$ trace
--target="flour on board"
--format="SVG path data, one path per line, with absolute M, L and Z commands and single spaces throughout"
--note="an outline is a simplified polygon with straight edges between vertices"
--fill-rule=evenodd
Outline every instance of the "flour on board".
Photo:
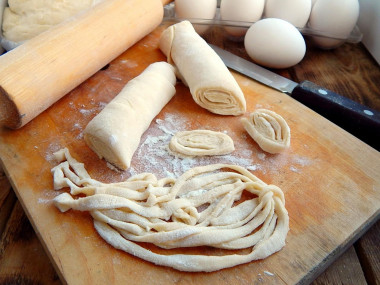
M 125 178 L 130 175 L 145 172 L 155 173 L 159 177 L 177 177 L 195 166 L 219 163 L 226 163 L 239 165 L 253 171 L 258 171 L 264 174 L 278 174 L 285 166 L 291 171 L 298 173 L 302 173 L 302 169 L 312 164 L 313 159 L 289 152 L 279 155 L 268 155 L 262 151 L 251 148 L 247 137 L 243 132 L 238 140 L 234 140 L 235 146 L 235 151 L 227 155 L 204 157 L 189 158 L 178 157 L 174 155 L 169 151 L 168 147 L 170 140 L 174 134 L 180 131 L 184 131 L 194 129 L 190 121 L 179 113 L 166 113 L 164 117 L 154 120 L 149 128 L 143 135 L 139 146 L 133 158 L 131 167 L 126 171 L 117 171 L 121 178 Z M 57 141 L 52 141 L 46 150 L 45 157 L 47 161 L 52 161 L 52 154 L 64 146 Z M 83 127 L 80 123 L 74 122 L 71 128 L 72 132 L 76 134 L 75 138 L 79 140 L 83 139 Z M 105 106 L 100 105 L 89 110 L 80 109 L 82 114 L 86 116 L 93 112 L 97 112 Z M 201 128 L 213 130 L 215 129 L 203 124 Z M 231 135 L 228 130 L 217 130 L 225 133 Z M 109 169 L 116 170 L 112 165 L 107 164 Z M 110 140 L 114 141 L 118 139 L 114 137 Z
M 241 146 L 237 145 L 236 149 L 233 153 L 226 155 L 194 158 L 190 157 L 177 157 L 168 150 L 168 145 L 172 136 L 179 131 L 183 131 L 190 130 L 190 123 L 184 117 L 179 114 L 173 114 L 167 113 L 163 119 L 156 119 L 152 124 L 147 132 L 142 138 L 139 148 L 134 157 L 138 163 L 133 163 L 129 172 L 133 173 L 150 172 L 155 173 L 159 176 L 178 176 L 190 169 L 198 165 L 203 165 L 215 163 L 230 163 L 257 170 L 263 170 L 261 166 L 255 162 L 253 151 Z M 206 129 L 213 129 L 206 126 L 202 126 Z M 229 132 L 223 131 L 227 134 Z
M 127 59 L 119 61 L 128 68 L 132 68 L 130 69 L 137 67 L 138 65 L 139 64 L 135 61 L 131 60 L 126 60 Z

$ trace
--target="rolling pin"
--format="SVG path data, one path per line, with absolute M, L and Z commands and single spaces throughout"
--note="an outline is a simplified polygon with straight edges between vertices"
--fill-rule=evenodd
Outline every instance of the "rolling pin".
M 22 127 L 54 103 L 91 76 L 127 49 L 152 31 L 163 21 L 163 5 L 172 1 L 164 0 L 107 0 L 96 5 L 89 10 L 71 18 L 26 42 L 14 49 L 0 56 L 0 125 L 13 129 Z

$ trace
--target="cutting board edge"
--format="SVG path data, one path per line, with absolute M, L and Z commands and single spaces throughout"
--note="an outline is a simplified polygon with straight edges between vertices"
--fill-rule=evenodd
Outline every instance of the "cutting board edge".
M 323 261 L 306 274 L 296 285 L 307 285 L 311 283 L 331 265 L 359 239 L 378 221 L 380 220 L 380 209 L 378 209 L 374 215 L 367 219 L 367 221 L 355 232 L 343 243 L 339 246 L 333 251 L 325 257 Z

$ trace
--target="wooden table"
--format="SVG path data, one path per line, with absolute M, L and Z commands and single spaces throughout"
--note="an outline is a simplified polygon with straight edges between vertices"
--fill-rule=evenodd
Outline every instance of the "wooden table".
M 309 46 L 304 60 L 295 67 L 277 71 L 282 75 L 290 78 L 296 81 L 309 80 L 375 109 L 380 111 L 380 67 L 361 44 L 344 44 L 338 48 L 326 51 Z M 6 177 L 2 174 L 0 178 L 0 233 L 1 237 L 0 248 L 0 284 L 61 284 L 61 283 L 40 242 L 15 195 Z M 312 284 L 380 284 L 380 257 L 378 244 L 380 244 L 380 223 L 378 220 L 362 237 L 346 250 L 344 254 L 327 268 Z M 241 43 L 232 41 L 224 42 L 218 42 L 218 37 L 209 33 L 208 39 L 243 57 L 247 56 Z

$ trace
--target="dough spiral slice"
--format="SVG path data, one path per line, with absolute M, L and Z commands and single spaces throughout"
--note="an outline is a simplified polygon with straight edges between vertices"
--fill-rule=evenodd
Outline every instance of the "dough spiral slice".
M 124 182 L 107 184 L 91 179 L 81 163 L 72 158 L 66 148 L 55 155 L 62 162 L 53 168 L 55 191 L 70 186 L 71 193 L 82 194 L 78 199 L 66 192 L 54 198 L 54 204 L 63 212 L 70 210 L 89 211 L 94 220 L 95 229 L 103 239 L 114 247 L 135 256 L 158 265 L 167 266 L 183 271 L 199 272 L 204 271 L 208 272 L 238 265 L 266 257 L 281 249 L 284 245 L 289 227 L 289 218 L 285 206 L 284 193 L 276 186 L 266 184 L 244 168 L 234 165 L 218 164 L 196 167 L 187 171 L 177 179 L 167 178 L 158 180 L 153 174 L 145 173 L 133 176 Z M 225 255 L 172 254 L 168 249 L 175 248 L 196 247 L 198 246 L 208 246 L 220 249 Z M 251 253 L 231 254 L 228 250 L 237 250 L 252 247 Z M 148 250 L 139 242 L 154 244 L 158 250 Z
M 189 156 L 200 156 L 221 155 L 228 154 L 234 151 L 234 144 L 232 139 L 227 135 L 223 133 L 207 130 L 193 130 L 191 131 L 184 131 L 176 133 L 172 138 L 169 145 L 170 150 L 177 153 Z
M 242 119 L 243 126 L 252 138 L 257 142 L 261 149 L 272 154 L 282 152 L 290 146 L 290 129 L 287 123 L 281 116 L 274 112 L 269 110 L 263 109 L 259 109 L 252 113 L 251 112 L 249 119 L 245 118 Z
M 220 58 L 206 42 L 198 35 L 189 21 L 183 21 L 167 28 L 160 37 L 160 48 L 167 57 L 168 62 L 174 64 L 179 72 L 178 77 L 182 80 L 184 84 L 188 85 L 193 98 L 197 104 L 211 112 L 222 115 L 240 115 L 244 113 L 246 109 L 246 103 L 244 95 L 236 81 L 228 69 Z

